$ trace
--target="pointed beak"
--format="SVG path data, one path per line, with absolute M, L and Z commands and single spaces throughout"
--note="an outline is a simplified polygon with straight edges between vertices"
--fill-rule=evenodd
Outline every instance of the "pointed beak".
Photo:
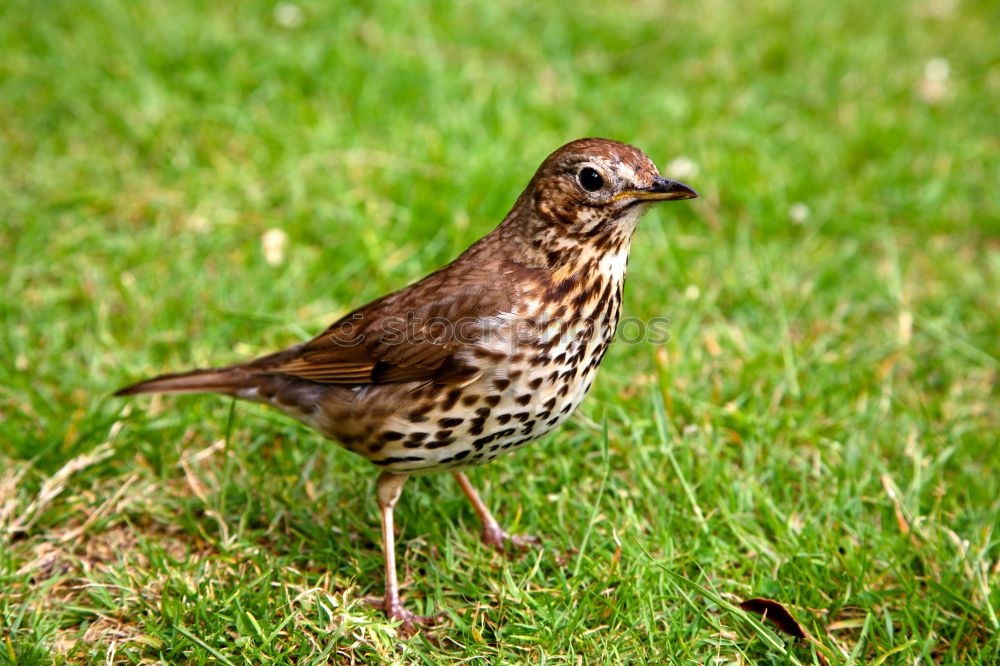
M 660 176 L 656 176 L 652 186 L 639 190 L 634 193 L 638 198 L 649 201 L 662 201 L 681 200 L 697 198 L 698 194 L 694 189 L 680 182 L 664 178 Z

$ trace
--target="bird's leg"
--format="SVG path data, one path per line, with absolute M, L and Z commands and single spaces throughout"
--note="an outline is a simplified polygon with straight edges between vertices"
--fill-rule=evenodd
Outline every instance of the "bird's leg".
M 482 524 L 482 532 L 481 537 L 484 542 L 502 552 L 505 551 L 507 543 L 523 548 L 542 543 L 538 537 L 523 535 L 509 535 L 502 529 L 464 473 L 460 472 L 453 472 L 454 477 L 471 503 Z
M 376 483 L 377 499 L 380 512 L 383 542 L 385 573 L 385 594 L 381 600 L 375 600 L 373 604 L 380 607 L 390 619 L 402 621 L 401 630 L 406 636 L 414 633 L 418 625 L 432 624 L 434 619 L 417 615 L 406 609 L 400 601 L 395 562 L 394 525 L 393 513 L 394 507 L 399 498 L 408 475 L 391 473 L 387 471 L 380 474 Z

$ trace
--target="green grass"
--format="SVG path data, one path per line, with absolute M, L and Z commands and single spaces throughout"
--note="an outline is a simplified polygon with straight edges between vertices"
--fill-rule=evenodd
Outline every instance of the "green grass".
M 385 663 L 814 663 L 814 649 L 764 628 L 733 605 L 754 595 L 778 599 L 814 635 L 831 663 L 995 663 L 1000 657 L 1000 188 L 998 4 L 987 1 L 686 3 L 381 3 L 365 9 L 318 0 L 279 10 L 273 3 L 15 2 L 0 5 L 0 445 L 0 662 Z M 273 411 L 212 396 L 113 400 L 118 386 L 158 371 L 231 362 L 304 339 L 337 316 L 446 262 L 499 221 L 544 155 L 565 141 L 583 135 L 613 136 L 640 145 L 663 168 L 681 156 L 697 167 L 684 177 L 703 199 L 659 208 L 642 223 L 634 243 L 625 313 L 671 319 L 667 345 L 615 345 L 590 396 L 571 423 L 521 453 L 470 473 L 504 524 L 545 537 L 545 549 L 509 561 L 480 546 L 474 514 L 446 475 L 411 481 L 397 511 L 403 596 L 415 608 L 449 614 L 436 645 L 420 637 L 405 643 L 361 598 L 382 588 L 373 468 Z M 289 236 L 283 262 L 268 264 L 260 240 L 273 227 Z

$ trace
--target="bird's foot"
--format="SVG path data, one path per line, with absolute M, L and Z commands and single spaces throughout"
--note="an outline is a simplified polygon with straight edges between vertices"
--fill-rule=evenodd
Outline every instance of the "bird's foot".
M 542 543 L 539 537 L 528 535 L 511 535 L 506 532 L 496 523 L 484 525 L 481 537 L 484 543 L 491 546 L 502 553 L 508 552 L 508 546 L 512 546 L 518 550 L 524 550 L 533 547 L 538 547 Z
M 419 615 L 407 609 L 398 598 L 394 599 L 386 597 L 366 597 L 365 601 L 370 605 L 383 611 L 389 620 L 401 622 L 398 628 L 400 636 L 406 638 L 413 636 L 422 628 L 434 627 L 442 618 L 443 614 L 424 616 Z

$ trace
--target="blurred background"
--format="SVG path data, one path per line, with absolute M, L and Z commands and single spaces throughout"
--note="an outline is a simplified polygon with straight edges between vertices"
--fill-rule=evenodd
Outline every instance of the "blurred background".
M 370 467 L 272 412 L 215 398 L 110 399 L 114 388 L 155 372 L 231 362 L 305 339 L 344 312 L 441 266 L 499 222 L 545 155 L 572 138 L 603 135 L 632 143 L 703 196 L 696 203 L 659 207 L 642 223 L 633 246 L 625 315 L 670 318 L 671 340 L 664 346 L 619 345 L 610 352 L 593 393 L 571 425 L 524 452 L 473 474 L 504 519 L 547 537 L 546 555 L 506 564 L 477 549 L 472 518 L 447 479 L 431 477 L 407 489 L 400 511 L 409 599 L 452 612 L 448 657 L 632 659 L 812 660 L 815 649 L 833 659 L 986 660 L 997 656 L 998 370 L 1000 366 L 999 5 L 988 1 L 838 2 L 372 2 L 15 2 L 0 6 L 0 427 L 0 637 L 0 660 L 170 660 L 394 659 L 387 627 L 357 600 L 382 585 Z M 777 597 L 817 634 L 820 647 L 773 640 L 710 594 Z M 440 649 L 419 642 L 414 656 Z

